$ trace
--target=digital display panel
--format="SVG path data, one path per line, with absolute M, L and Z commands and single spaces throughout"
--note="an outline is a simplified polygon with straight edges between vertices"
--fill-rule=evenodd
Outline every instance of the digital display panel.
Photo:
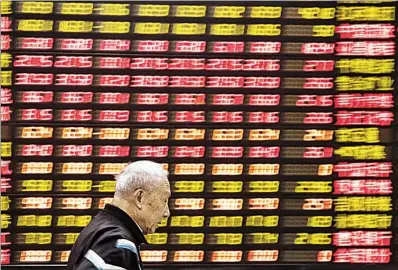
M 242 267 L 276 265 L 290 267 L 296 263 L 336 269 L 349 265 L 357 268 L 364 264 L 398 266 L 397 232 L 396 160 L 398 151 L 396 105 L 396 55 L 397 33 L 396 2 L 387 0 L 341 1 L 278 1 L 266 2 L 170 1 L 166 3 L 143 1 L 106 2 L 80 1 L 1 1 L 1 136 L 1 247 L 1 265 L 64 265 L 80 232 L 105 205 L 111 202 L 115 186 L 114 176 L 131 161 L 146 159 L 161 163 L 169 173 L 172 192 L 170 203 L 171 216 L 163 221 L 156 233 L 146 236 L 150 245 L 141 246 L 141 256 L 146 267 L 187 266 L 199 265 L 209 269 L 224 264 Z

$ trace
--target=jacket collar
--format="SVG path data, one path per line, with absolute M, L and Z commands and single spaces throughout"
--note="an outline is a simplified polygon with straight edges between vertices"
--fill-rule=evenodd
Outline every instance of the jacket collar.
M 129 215 L 119 208 L 115 206 L 110 204 L 106 204 L 104 209 L 102 210 L 105 212 L 113 216 L 122 222 L 131 232 L 136 240 L 138 245 L 143 244 L 141 243 L 147 244 L 149 244 L 148 243 L 142 231 L 142 230 L 137 224 Z

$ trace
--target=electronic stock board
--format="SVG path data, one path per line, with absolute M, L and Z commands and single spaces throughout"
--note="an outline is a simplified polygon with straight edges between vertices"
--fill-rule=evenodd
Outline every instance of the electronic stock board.
M 133 2 L 95 1 L 63 2 L 59 1 L 7 2 L 1 2 L 1 120 L 2 124 L 1 163 L 1 241 L 2 265 L 61 265 L 67 262 L 70 250 L 80 231 L 111 198 L 115 187 L 114 175 L 130 161 L 147 159 L 159 162 L 168 170 L 173 194 L 170 203 L 171 215 L 155 233 L 147 237 L 150 245 L 142 247 L 141 254 L 146 266 L 199 266 L 211 268 L 220 265 L 240 266 L 313 265 L 320 267 L 374 264 L 398 266 L 397 247 L 397 221 L 396 170 L 397 151 L 396 80 L 397 3 L 392 1 L 219 1 Z

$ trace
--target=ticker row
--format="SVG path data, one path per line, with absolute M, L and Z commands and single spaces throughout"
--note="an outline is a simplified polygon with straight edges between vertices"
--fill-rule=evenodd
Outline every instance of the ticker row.
M 250 164 L 236 163 L 220 163 L 216 164 L 204 163 L 173 163 L 175 164 L 162 163 L 163 167 L 173 175 L 178 176 L 198 176 L 209 175 L 214 177 L 221 176 L 240 176 L 244 175 L 251 176 L 313 176 L 330 177 L 335 173 L 339 177 L 390 177 L 393 172 L 393 167 L 391 162 L 340 162 L 337 164 L 291 164 L 269 163 L 254 163 Z M 14 164 L 14 171 L 9 169 L 9 162 L 3 162 L 2 167 L 3 175 L 10 175 L 11 173 L 21 175 L 32 175 L 36 174 L 47 175 L 55 174 L 60 175 L 106 175 L 106 176 L 118 174 L 128 163 L 104 163 L 82 162 L 66 162 L 62 163 L 50 162 L 20 162 Z
M 136 4 L 122 3 L 104 3 L 82 2 L 78 3 L 62 2 L 27 2 L 16 2 L 11 10 L 11 3 L 7 3 L 3 4 L 3 14 L 10 14 L 14 12 L 18 14 L 30 14 L 43 15 L 47 14 L 66 15 L 80 15 L 85 16 L 89 15 L 100 16 L 118 16 L 122 17 L 126 16 L 139 17 L 166 17 L 213 18 L 236 19 L 242 18 L 265 19 L 289 19 L 328 20 L 336 18 L 339 21 L 355 20 L 358 21 L 394 21 L 395 7 L 393 6 L 374 7 L 368 6 L 354 6 L 350 7 L 346 6 L 330 7 L 294 7 L 270 6 L 256 6 L 250 3 L 250 6 L 230 5 L 212 5 L 208 6 L 199 4 L 183 5 Z
M 55 87 L 107 87 L 111 87 L 124 90 L 129 88 L 145 88 L 164 89 L 178 89 L 186 91 L 189 89 L 215 89 L 219 88 L 232 89 L 249 89 L 268 90 L 280 89 L 331 90 L 335 87 L 337 91 L 393 91 L 394 80 L 392 76 L 370 76 L 372 77 L 354 76 L 320 77 L 286 77 L 270 76 L 266 77 L 254 76 L 176 76 L 154 75 L 104 74 L 82 73 L 25 73 L 9 71 L 1 71 L 2 82 L 2 86 L 21 86 L 29 89 L 51 85 Z
M 391 179 L 378 179 L 342 180 L 324 181 L 307 179 L 303 181 L 289 181 L 285 180 L 279 181 L 271 180 L 267 181 L 257 180 L 251 181 L 247 180 L 243 181 L 236 181 L 232 180 L 224 181 L 206 181 L 201 180 L 179 181 L 170 180 L 171 190 L 175 196 L 179 196 L 183 194 L 196 195 L 210 194 L 215 195 L 223 193 L 224 197 L 228 197 L 253 193 L 257 194 L 288 193 L 294 193 L 299 195 L 314 194 L 325 194 L 322 196 L 337 195 L 385 195 L 392 194 L 393 187 Z M 98 195 L 106 193 L 115 193 L 116 182 L 113 180 L 64 180 L 60 179 L 54 180 L 33 179 L 23 180 L 12 180 L 5 177 L 1 179 L 1 192 L 5 193 L 9 193 L 29 194 L 34 192 L 42 194 L 55 193 L 81 193 L 76 195 L 91 193 Z
M 213 214 L 205 217 L 204 215 L 189 215 L 173 216 L 163 220 L 159 227 L 169 226 L 166 228 L 160 228 L 160 231 L 165 230 L 173 230 L 172 227 L 179 228 L 190 228 L 190 232 L 203 232 L 203 228 L 239 228 L 234 231 L 240 231 L 242 227 L 253 227 L 254 230 L 270 231 L 277 232 L 273 229 L 279 226 L 287 228 L 313 228 L 319 230 L 325 230 L 326 228 L 349 229 L 388 229 L 392 226 L 393 216 L 389 214 L 380 213 L 320 215 L 323 212 L 317 212 L 318 216 L 305 216 L 301 215 L 291 216 L 284 215 L 280 216 L 274 214 L 279 213 L 274 209 L 275 213 L 269 211 L 269 215 L 251 215 L 250 211 L 246 211 L 246 215 L 236 215 L 230 214 L 217 216 Z M 6 229 L 10 226 L 30 228 L 41 228 L 50 227 L 61 230 L 72 227 L 83 228 L 92 220 L 93 215 L 74 215 L 76 211 L 72 214 L 66 215 L 53 215 L 47 214 L 38 215 L 35 213 L 11 217 L 8 213 L 2 214 L 2 229 Z M 216 229 L 216 231 L 225 232 L 222 230 Z
M 32 144 L 16 145 L 12 154 L 10 142 L 2 142 L 1 158 L 11 157 L 15 158 L 23 156 L 25 161 L 29 161 L 29 157 L 35 157 L 35 161 L 43 157 L 51 157 L 53 161 L 59 158 L 66 160 L 69 158 L 79 158 L 92 157 L 125 159 L 129 157 L 138 158 L 157 158 L 159 162 L 163 161 L 166 157 L 169 162 L 174 158 L 177 162 L 179 158 L 190 159 L 194 162 L 200 159 L 245 159 L 260 158 L 264 159 L 271 158 L 281 161 L 284 159 L 322 159 L 345 160 L 380 160 L 392 158 L 392 147 L 381 145 L 362 145 L 333 147 L 332 145 L 326 146 L 309 146 L 305 147 L 279 146 L 207 146 L 171 146 L 167 145 L 155 146 L 140 146 L 130 147 L 130 145 L 100 145 L 84 144 L 74 145 Z
M 335 134 L 335 141 L 342 143 L 348 143 L 352 142 L 361 143 L 367 143 L 392 142 L 394 138 L 391 130 L 384 128 L 340 128 L 336 130 L 326 129 L 232 129 L 229 128 L 223 129 L 183 128 L 133 128 L 117 127 L 113 128 L 107 127 L 95 127 L 83 126 L 61 127 L 35 126 L 16 127 L 13 133 L 10 126 L 3 124 L 2 131 L 2 139 L 6 142 L 12 138 L 17 139 L 48 139 L 87 140 L 91 139 L 96 140 L 135 140 L 138 145 L 146 145 L 145 141 L 156 141 L 163 140 L 176 141 L 211 141 L 218 142 L 239 141 L 241 147 L 241 144 L 249 141 L 298 141 L 306 142 L 327 141 L 333 141 Z M 152 150 L 148 152 L 158 151 L 152 148 Z M 7 150 L 6 153 L 11 151 Z
M 178 94 L 168 93 L 141 93 L 119 92 L 88 92 L 75 91 L 71 92 L 35 91 L 17 91 L 14 94 L 10 88 L 2 88 L 1 93 L 1 100 L 2 104 L 24 104 L 24 106 L 37 107 L 49 106 L 59 108 L 69 106 L 67 105 L 62 106 L 57 104 L 84 104 L 86 110 L 95 107 L 101 107 L 96 104 L 101 104 L 112 105 L 112 107 L 130 108 L 129 104 L 139 105 L 143 105 L 144 112 L 152 112 L 148 109 L 154 109 L 153 105 L 163 106 L 163 108 L 167 108 L 171 107 L 178 108 L 178 105 L 189 105 L 197 108 L 209 106 L 212 109 L 217 106 L 223 106 L 224 112 L 218 112 L 227 114 L 231 110 L 230 106 L 253 106 L 272 107 L 276 106 L 291 107 L 304 107 L 308 108 L 323 107 L 346 108 L 365 108 L 369 109 L 376 108 L 390 108 L 394 107 L 394 98 L 392 93 L 364 93 L 328 95 L 306 94 L 299 95 L 281 94 L 254 94 L 232 93 L 216 93 L 213 91 L 210 93 L 182 93 Z M 243 111 L 231 113 L 243 117 Z M 204 110 L 196 113 L 204 114 Z M 193 111 L 184 110 L 183 112 Z
M 174 197 L 170 201 L 170 209 L 175 211 L 186 210 L 201 210 L 202 214 L 211 211 L 234 211 L 259 210 L 286 210 L 303 211 L 307 212 L 316 211 L 354 212 L 388 212 L 393 210 L 392 198 L 387 196 L 359 197 L 351 196 L 347 197 L 327 198 L 290 198 L 268 197 L 271 195 L 258 193 L 249 195 L 258 195 L 254 197 L 244 198 L 228 198 L 222 197 L 206 198 L 198 198 Z M 39 197 L 19 197 L 2 196 L 2 211 L 5 212 L 17 210 L 27 210 L 31 209 L 38 210 L 54 209 L 71 210 L 81 210 L 100 209 L 107 203 L 111 203 L 111 198 L 73 197 L 47 197 L 43 196 Z
M 259 111 L 242 113 L 242 111 L 216 111 L 208 112 L 206 117 L 205 111 L 145 111 L 115 110 L 70 109 L 58 110 L 53 115 L 53 109 L 21 109 L 15 111 L 15 121 L 21 121 L 32 122 L 36 121 L 57 122 L 80 122 L 93 123 L 97 122 L 120 123 L 128 123 L 128 122 L 158 125 L 158 123 L 185 123 L 220 124 L 224 123 L 228 124 L 251 123 L 274 124 L 294 124 L 317 125 L 352 126 L 390 126 L 394 121 L 394 113 L 390 111 L 350 111 L 324 112 L 269 112 Z M 11 120 L 11 111 L 10 107 L 6 106 L 1 109 L 2 114 L 1 121 L 6 122 Z M 205 131 L 198 131 L 203 138 Z
M 210 251 L 207 247 L 206 251 L 198 249 L 182 250 L 146 250 L 140 251 L 143 263 L 198 263 L 207 262 L 212 263 L 210 267 L 214 267 L 214 263 L 231 263 L 250 262 L 251 264 L 260 263 L 309 263 L 327 264 L 334 263 L 367 263 L 386 264 L 390 262 L 392 253 L 389 248 L 339 248 L 334 253 L 331 249 L 323 250 L 280 250 L 276 249 L 268 250 L 264 249 L 246 250 L 216 250 Z M 36 250 L 20 250 L 12 252 L 13 261 L 10 259 L 11 253 L 9 249 L 3 249 L 2 254 L 4 260 L 3 264 L 18 263 L 67 263 L 70 252 L 69 250 L 50 250 L 46 249 Z
M 135 38 L 132 40 L 127 39 L 73 38 L 33 37 L 12 37 L 13 43 L 11 45 L 11 36 L 4 34 L 2 37 L 2 50 L 9 50 L 11 47 L 17 50 L 29 51 L 44 51 L 49 50 L 75 52 L 79 51 L 83 52 L 96 51 L 125 53 L 129 52 L 144 53 L 142 52 L 155 53 L 168 53 L 185 54 L 190 53 L 194 54 L 211 53 L 219 54 L 228 53 L 233 54 L 237 53 L 258 54 L 305 54 L 314 57 L 318 55 L 359 56 L 391 56 L 395 55 L 395 42 L 391 41 L 343 41 L 334 43 L 328 42 L 290 42 L 270 41 L 230 41 L 178 40 L 142 40 Z
M 259 244 L 270 245 L 274 244 L 307 246 L 314 245 L 351 246 L 375 246 L 389 246 L 391 243 L 392 235 L 391 231 L 361 231 L 355 231 L 331 233 L 320 232 L 314 233 L 307 233 L 303 232 L 297 233 L 254 232 L 250 233 L 228 233 L 224 232 L 210 233 L 154 233 L 146 237 L 149 244 L 154 245 L 200 245 L 204 244 L 215 245 L 227 245 L 232 246 L 246 244 Z M 78 232 L 64 232 L 60 233 L 42 232 L 28 232 L 24 233 L 16 233 L 15 236 L 10 236 L 10 233 L 2 233 L 4 240 L 2 243 L 10 243 L 18 245 L 32 245 L 36 244 L 45 245 L 72 245 L 76 240 L 79 234 Z
M 156 70 L 165 74 L 175 71 L 192 71 L 196 73 L 209 74 L 205 71 L 221 71 L 258 72 L 262 72 L 266 71 L 273 72 L 333 72 L 335 69 L 341 73 L 358 73 L 371 74 L 390 73 L 394 72 L 395 60 L 391 58 L 385 59 L 369 59 L 361 58 L 334 60 L 287 60 L 260 58 L 253 59 L 241 58 L 178 58 L 156 57 L 98 56 L 89 56 L 75 55 L 69 56 L 61 55 L 36 55 L 2 53 L 2 68 L 10 68 L 12 65 L 14 70 L 21 68 L 57 68 L 96 69 L 117 70 L 121 69 L 140 70 L 139 72 Z M 95 73 L 99 70 L 91 70 Z

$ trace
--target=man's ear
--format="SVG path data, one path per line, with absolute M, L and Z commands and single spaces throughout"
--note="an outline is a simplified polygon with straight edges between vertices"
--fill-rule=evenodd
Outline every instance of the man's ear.
M 144 192 L 142 189 L 137 189 L 133 194 L 134 202 L 135 202 L 138 209 L 142 209 L 143 200 L 143 196 Z

